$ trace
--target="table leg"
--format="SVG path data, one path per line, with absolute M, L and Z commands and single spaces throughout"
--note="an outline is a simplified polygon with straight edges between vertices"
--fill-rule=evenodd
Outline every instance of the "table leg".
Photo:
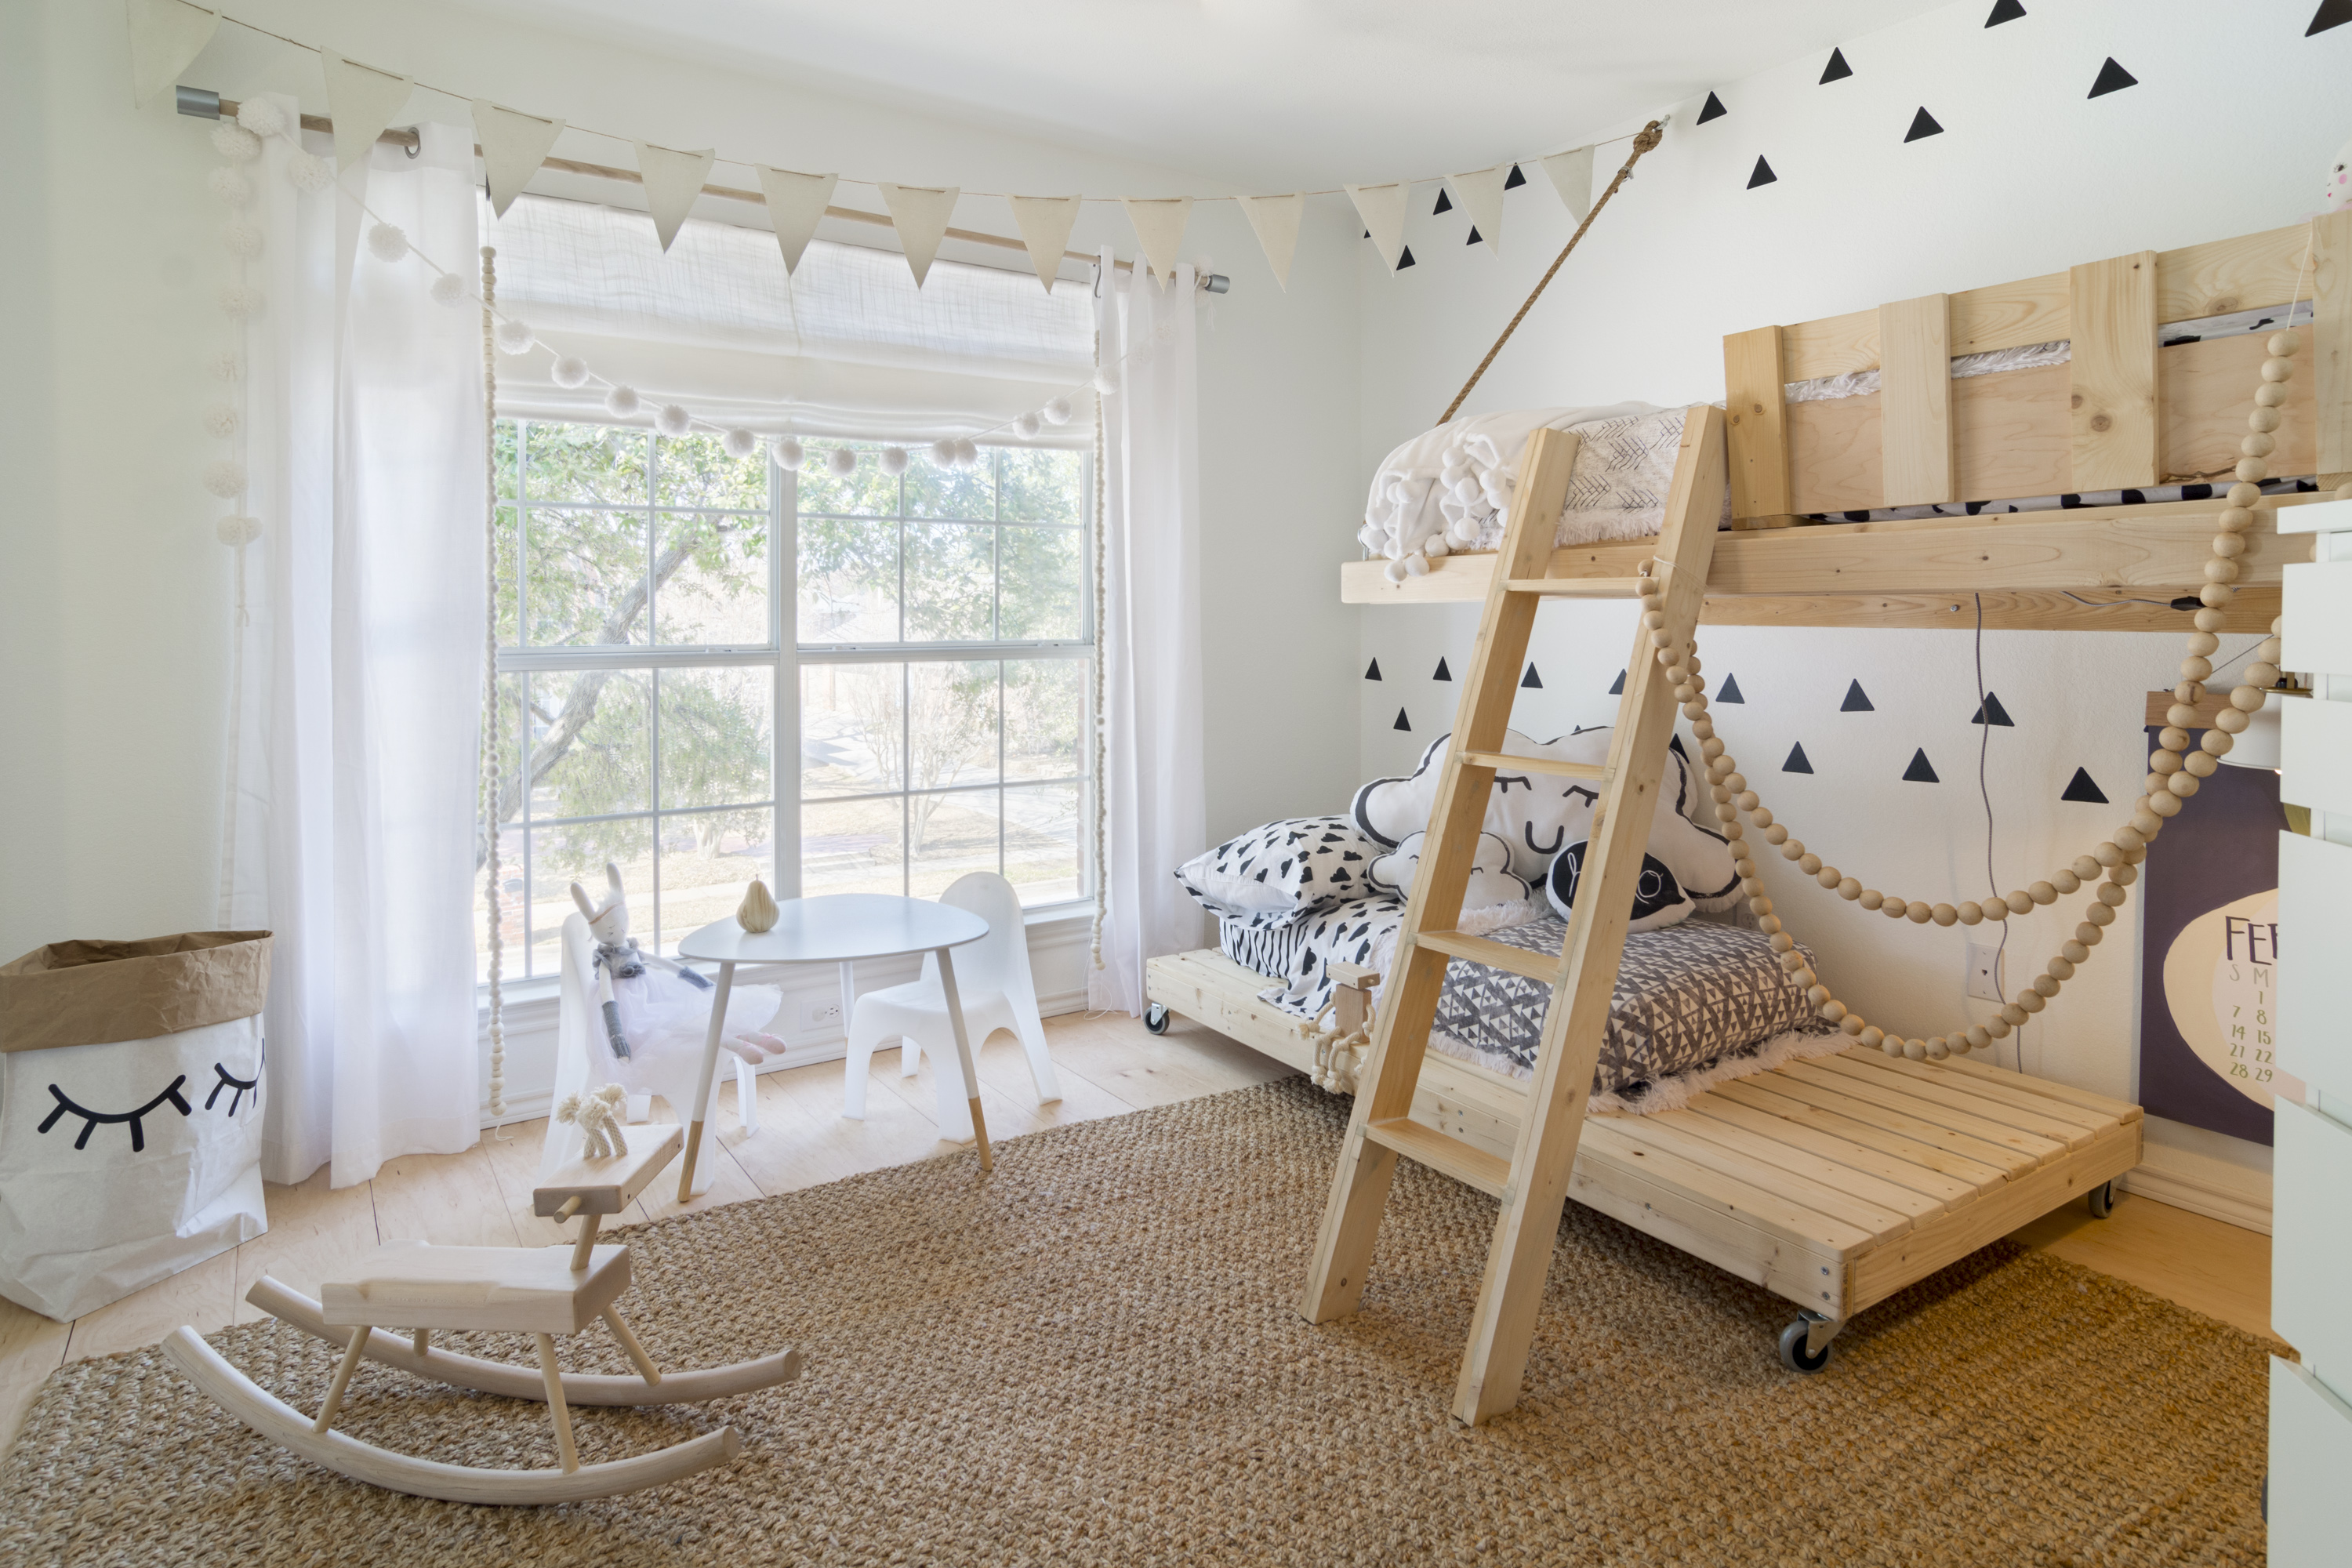
M 693 1103 L 685 1112 L 690 1119 L 678 1191 L 678 1201 L 682 1204 L 690 1200 L 709 1101 L 710 1097 L 735 965 L 730 962 L 721 962 Z
M 992 1169 L 992 1158 L 983 1118 L 976 1068 L 952 966 L 951 950 L 943 946 L 936 950 L 940 977 L 968 1100 L 981 1168 L 985 1173 Z

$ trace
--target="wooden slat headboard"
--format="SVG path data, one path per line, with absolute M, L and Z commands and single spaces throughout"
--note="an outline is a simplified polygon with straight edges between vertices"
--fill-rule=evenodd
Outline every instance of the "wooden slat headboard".
M 2287 227 L 2163 252 L 2141 251 L 2032 279 L 1901 301 L 1846 315 L 1736 333 L 1724 339 L 1733 510 L 1737 527 L 1782 527 L 1801 514 L 2121 489 L 2220 478 L 2233 464 L 2263 349 L 2260 333 L 2159 348 L 2158 324 L 2285 304 L 2300 291 L 2315 302 L 2271 464 L 2273 473 L 2352 477 L 2352 211 Z M 1952 356 L 2071 339 L 2069 363 L 1952 381 L 1948 372 Z M 1881 371 L 1881 391 L 1863 396 L 1788 405 L 1785 384 L 1869 369 Z

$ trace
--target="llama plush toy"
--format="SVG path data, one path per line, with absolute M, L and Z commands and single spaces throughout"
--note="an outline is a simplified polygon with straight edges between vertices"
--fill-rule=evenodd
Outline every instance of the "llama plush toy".
M 2352 206 L 2352 141 L 2348 141 L 2330 163 L 2324 183 L 2322 202 L 2317 216 L 2326 216 Z

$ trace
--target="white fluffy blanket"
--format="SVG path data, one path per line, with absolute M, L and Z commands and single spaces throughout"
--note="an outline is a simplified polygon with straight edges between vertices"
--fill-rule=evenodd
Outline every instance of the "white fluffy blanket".
M 1444 555 L 1451 544 L 1468 545 L 1491 519 L 1507 511 L 1528 437 L 1537 428 L 1568 429 L 1612 418 L 1660 412 L 1654 405 L 1630 402 L 1608 405 L 1516 410 L 1456 418 L 1402 444 L 1383 459 L 1372 480 L 1360 541 L 1368 551 L 1396 563 L 1414 554 Z

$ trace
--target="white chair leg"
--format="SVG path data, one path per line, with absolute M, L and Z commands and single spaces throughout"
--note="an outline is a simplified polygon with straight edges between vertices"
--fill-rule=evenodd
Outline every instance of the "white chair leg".
M 1049 1054 L 1042 1019 L 1032 998 L 1015 997 L 1010 1000 L 1017 1023 L 1016 1033 L 1024 1049 L 1040 1104 L 1051 1103 L 1062 1098 L 1056 1072 Z
M 747 1136 L 758 1132 L 756 1073 L 749 1062 L 738 1058 L 736 1061 L 736 1073 L 740 1131 Z
M 849 1029 L 845 1068 L 844 1117 L 855 1120 L 865 1120 L 866 1089 L 872 1055 L 877 1040 L 874 1036 L 858 1028 L 854 1019 Z
M 939 1135 L 944 1140 L 958 1142 L 971 1142 L 974 1137 L 969 1101 L 960 1063 L 950 1040 L 932 1049 Z M 911 1053 L 918 1046 L 910 1037 L 901 1047 Z M 943 1031 L 949 1026 L 943 1019 L 939 1026 Z

